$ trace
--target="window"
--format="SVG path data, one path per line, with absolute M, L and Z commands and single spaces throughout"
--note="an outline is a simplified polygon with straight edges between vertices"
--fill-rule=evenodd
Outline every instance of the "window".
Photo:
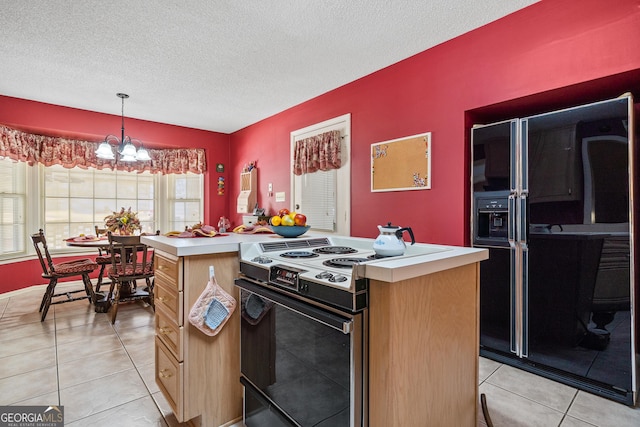
M 6 254 L 11 255 L 25 253 L 26 226 L 25 222 L 26 212 L 26 202 L 27 198 L 26 189 L 26 163 L 16 162 L 6 158 L 0 159 L 0 255 Z
M 307 222 L 313 225 L 313 229 L 332 232 L 336 231 L 336 180 L 337 172 L 336 169 L 327 171 L 317 171 L 311 174 L 304 174 L 296 182 L 298 183 L 300 192 L 300 206 L 305 208 L 297 208 L 307 216 Z
M 27 255 L 32 253 L 31 244 L 24 245 L 30 234 L 43 227 L 51 251 L 73 251 L 64 244 L 64 238 L 84 234 L 95 234 L 94 225 L 103 225 L 105 216 L 124 207 L 137 212 L 144 232 L 152 233 L 158 230 L 183 230 L 185 225 L 193 225 L 203 219 L 203 174 L 158 174 L 77 168 L 66 169 L 58 165 L 46 167 L 41 165 L 29 166 L 23 162 L 14 162 L 8 159 L 0 159 L 0 259 Z M 27 185 L 29 178 L 38 185 Z
M 138 214 L 144 232 L 154 232 L 156 228 L 154 215 L 155 209 L 155 176 L 147 172 L 142 173 L 89 169 L 66 169 L 59 165 L 54 165 L 49 167 L 39 166 L 42 170 L 44 197 L 43 203 L 44 229 L 50 249 L 60 249 L 65 247 L 63 241 L 65 237 L 87 234 L 95 234 L 94 225 L 103 225 L 105 216 L 122 208 L 130 208 Z
M 318 171 L 297 176 L 292 174 L 291 186 L 292 202 L 292 208 L 296 211 L 303 213 L 307 216 L 307 222 L 312 229 L 336 233 L 342 235 L 350 235 L 350 177 L 351 173 L 350 166 L 350 113 L 335 118 L 291 132 L 290 135 L 291 153 L 297 140 L 333 130 L 339 130 L 342 136 L 342 165 L 338 170 L 334 169 L 327 171 Z M 291 160 L 291 170 L 293 170 L 293 154 Z
M 179 175 L 169 175 L 168 180 L 168 200 L 170 208 L 168 212 L 169 215 L 168 228 L 170 230 L 182 231 L 187 226 L 193 225 L 203 220 L 203 215 L 202 204 L 203 194 L 202 175 L 188 173 Z

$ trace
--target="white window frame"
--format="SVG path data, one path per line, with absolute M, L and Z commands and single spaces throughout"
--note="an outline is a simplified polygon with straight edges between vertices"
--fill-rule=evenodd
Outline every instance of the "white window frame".
M 320 229 L 324 232 L 346 236 L 350 236 L 351 166 L 350 154 L 351 114 L 346 114 L 294 131 L 290 133 L 290 170 L 293 171 L 294 157 L 294 148 L 296 141 L 333 130 L 339 130 L 342 138 L 341 155 L 341 167 L 336 170 L 335 183 L 335 194 L 334 207 L 328 206 L 312 206 L 307 209 L 311 211 L 325 210 L 331 215 L 331 210 L 335 208 L 335 226 L 333 230 Z M 299 176 L 295 175 L 291 171 L 292 177 L 290 187 L 291 200 L 290 209 L 305 213 L 305 204 L 314 203 L 314 198 L 306 198 L 304 204 L 302 196 L 303 179 L 311 180 L 318 179 L 324 180 L 325 177 L 312 173 Z M 314 229 L 313 223 L 309 223 L 310 227 Z
M 4 246 L 7 240 L 11 242 L 10 244 L 15 251 L 7 252 L 10 256 L 14 256 L 22 254 L 26 250 L 27 244 L 25 240 L 26 235 L 25 231 L 28 226 L 26 212 L 28 208 L 28 196 L 29 188 L 27 180 L 27 165 L 16 162 L 0 157 L 3 171 L 9 171 L 8 176 L 4 175 L 0 179 L 4 179 L 0 188 L 0 235 L 8 231 L 7 235 L 2 235 L 2 239 L 0 245 Z M 16 229 L 20 230 L 21 227 L 22 231 L 17 237 L 15 234 Z
M 39 228 L 44 228 L 44 165 L 37 164 L 33 166 L 26 165 L 24 177 L 26 189 L 26 194 L 24 242 L 24 250 L 20 252 L 5 254 L 0 253 L 0 263 L 13 262 L 20 259 L 31 258 L 36 254 L 31 242 L 30 235 L 37 232 Z M 170 212 L 173 208 L 172 200 L 184 200 L 169 196 L 168 191 L 172 186 L 168 185 L 175 175 L 171 174 L 164 175 L 160 174 L 153 174 L 154 184 L 154 194 L 153 198 L 154 212 L 154 230 L 144 230 L 151 233 L 157 229 L 164 231 L 174 231 L 169 229 L 171 216 Z M 196 214 L 199 218 L 196 222 L 203 220 L 204 210 L 204 175 L 198 175 L 199 192 L 200 196 L 191 198 L 191 202 L 199 201 L 198 214 Z M 86 249 L 69 247 L 50 244 L 50 252 L 60 254 L 82 252 L 86 252 Z M 87 232 L 93 232 L 93 224 Z M 11 161 L 9 160 L 0 158 L 0 161 Z M 119 174 L 126 173 L 119 170 Z M 95 225 L 100 225 L 98 221 Z M 129 172 L 133 174 L 138 172 Z

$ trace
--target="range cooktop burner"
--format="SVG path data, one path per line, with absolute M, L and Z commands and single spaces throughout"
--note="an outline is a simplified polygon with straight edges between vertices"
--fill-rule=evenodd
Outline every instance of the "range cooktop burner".
M 357 264 L 368 261 L 370 260 L 366 258 L 332 258 L 334 259 L 327 260 L 323 262 L 323 265 L 331 267 L 342 268 L 352 268 L 354 264 Z
M 314 253 L 323 254 L 346 254 L 353 253 L 357 252 L 357 250 L 350 247 L 342 246 L 326 246 L 328 247 L 323 247 L 314 249 L 313 251 Z
M 311 258 L 320 256 L 318 254 L 307 251 L 291 251 L 280 254 L 280 257 L 297 259 L 304 258 Z

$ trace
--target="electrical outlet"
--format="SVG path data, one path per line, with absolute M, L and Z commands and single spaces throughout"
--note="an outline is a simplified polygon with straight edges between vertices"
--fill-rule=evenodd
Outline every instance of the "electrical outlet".
M 272 183 L 268 183 L 268 191 L 270 194 L 273 190 L 273 185 Z
M 285 195 L 287 194 L 284 192 L 276 192 L 276 202 L 284 202 L 286 198 Z

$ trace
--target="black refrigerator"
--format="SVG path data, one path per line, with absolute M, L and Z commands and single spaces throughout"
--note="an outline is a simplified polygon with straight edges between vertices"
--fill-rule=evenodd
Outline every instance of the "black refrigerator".
M 636 403 L 638 356 L 634 294 L 637 289 L 634 265 L 633 225 L 635 220 L 633 203 L 634 165 L 633 98 L 628 94 L 618 98 L 553 112 L 488 124 L 474 125 L 471 131 L 471 237 L 473 246 L 488 248 L 491 256 L 480 265 L 480 311 L 481 355 L 629 405 Z

